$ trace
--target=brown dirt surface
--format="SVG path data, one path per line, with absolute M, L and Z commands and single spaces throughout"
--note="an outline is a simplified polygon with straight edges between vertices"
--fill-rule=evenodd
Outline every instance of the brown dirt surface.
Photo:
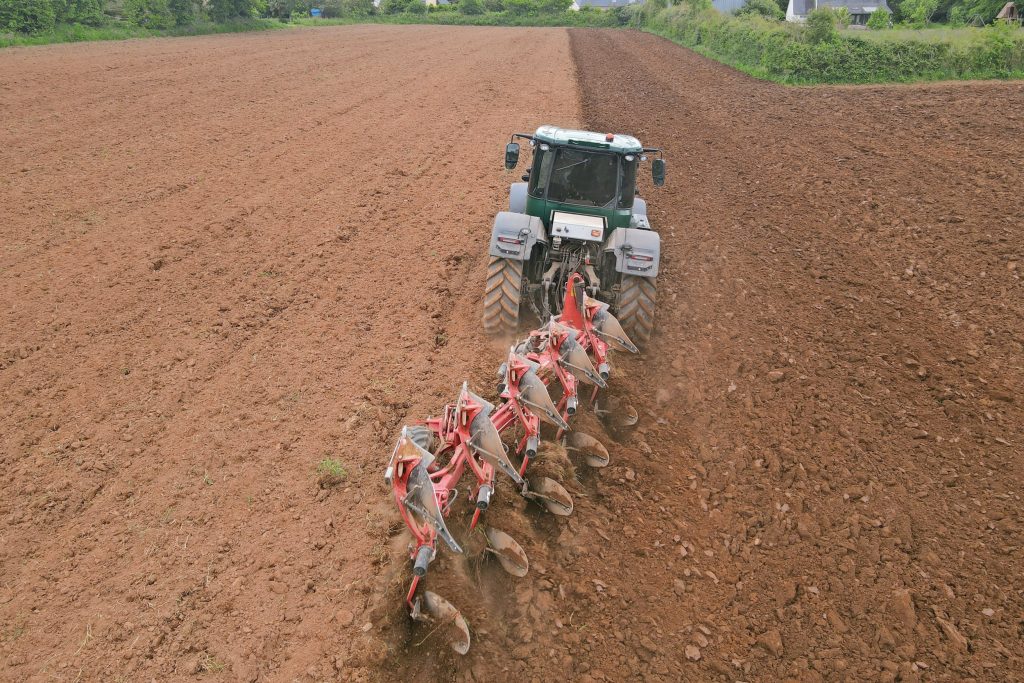
M 0 388 L 0 680 L 730 680 L 1020 680 L 1024 602 L 1021 576 L 1022 269 L 1024 85 L 991 83 L 879 88 L 784 88 L 757 82 L 657 38 L 633 32 L 421 27 L 343 27 L 269 33 L 0 51 L 0 277 Z M 670 178 L 664 191 L 641 186 L 664 243 L 657 332 L 642 358 L 616 359 L 614 392 L 640 409 L 637 428 L 610 431 L 587 414 L 576 425 L 607 443 L 613 463 L 598 472 L 549 445 L 533 470 L 560 479 L 575 496 L 574 516 L 553 519 L 502 485 L 485 519 L 519 539 L 531 558 L 530 575 L 510 580 L 467 534 L 465 508 L 453 511 L 452 528 L 469 550 L 461 559 L 442 551 L 425 584 L 463 610 L 473 631 L 473 649 L 460 659 L 438 644 L 441 633 L 410 625 L 401 603 L 409 572 L 405 536 L 381 474 L 400 424 L 436 414 L 465 378 L 488 399 L 503 349 L 477 330 L 489 225 L 513 178 L 499 167 L 505 135 L 543 122 L 629 132 L 666 149 Z M 346 466 L 345 480 L 321 487 L 316 465 L 328 457 Z
M 612 473 L 633 469 L 636 479 L 610 492 L 608 542 L 590 569 L 609 586 L 583 618 L 594 633 L 575 669 L 597 679 L 812 681 L 1022 680 L 1024 514 L 1020 494 L 1024 471 L 1024 289 L 1021 284 L 1024 231 L 1024 83 L 962 83 L 904 87 L 788 88 L 758 82 L 655 37 L 638 33 L 571 31 L 588 128 L 634 132 L 647 144 L 665 146 L 670 173 L 666 189 L 649 195 L 651 221 L 663 234 L 664 268 L 659 277 L 658 333 L 630 387 L 659 416 L 629 446 L 612 449 Z
M 250 681 L 365 677 L 359 641 L 373 594 L 369 580 L 399 556 L 389 547 L 396 516 L 382 476 L 400 421 L 426 416 L 452 398 L 461 379 L 475 372 L 492 384 L 493 354 L 477 329 L 489 223 L 505 202 L 509 177 L 500 164 L 507 133 L 532 128 L 541 119 L 576 123 L 578 111 L 567 33 L 563 31 L 367 26 L 0 51 L 0 407 L 0 680 L 180 680 L 195 676 Z M 341 461 L 348 478 L 332 488 L 320 489 L 316 465 L 327 457 Z M 532 74 L 537 101 L 520 98 L 515 73 Z

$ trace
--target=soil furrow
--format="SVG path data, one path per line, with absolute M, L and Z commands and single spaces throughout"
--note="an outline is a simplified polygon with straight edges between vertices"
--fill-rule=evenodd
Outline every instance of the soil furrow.
M 585 118 L 590 128 L 640 131 L 646 144 L 665 145 L 672 171 L 669 190 L 648 197 L 653 223 L 664 233 L 667 264 L 660 279 L 658 334 L 636 385 L 663 421 L 641 437 L 657 457 L 615 461 L 634 469 L 649 502 L 620 513 L 621 539 L 645 521 L 660 544 L 630 562 L 640 584 L 615 583 L 659 636 L 648 660 L 640 656 L 643 634 L 626 630 L 631 610 L 606 622 L 621 629 L 625 653 L 588 662 L 610 680 L 676 667 L 684 679 L 909 680 L 932 677 L 1013 679 L 1019 667 L 1012 614 L 1020 610 L 1018 488 L 1023 472 L 1017 440 L 1024 418 L 1010 388 L 1020 383 L 1020 281 L 1016 269 L 1024 208 L 1019 192 L 1020 84 L 964 84 L 885 88 L 783 88 L 754 81 L 660 39 L 640 34 L 572 30 Z

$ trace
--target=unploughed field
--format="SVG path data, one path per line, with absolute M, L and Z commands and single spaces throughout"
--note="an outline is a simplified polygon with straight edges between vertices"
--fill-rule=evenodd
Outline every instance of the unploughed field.
M 355 25 L 302 31 L 4 50 L 0 57 L 0 680 L 705 681 L 1022 680 L 1024 413 L 1024 258 L 1024 85 L 1006 83 L 796 90 L 757 82 L 653 36 L 623 31 Z M 613 434 L 582 420 L 610 446 L 611 467 L 576 473 L 550 450 L 577 502 L 571 519 L 550 519 L 501 486 L 494 522 L 514 531 L 532 559 L 528 578 L 511 580 L 487 561 L 442 553 L 427 582 L 461 607 L 473 627 L 474 649 L 459 659 L 403 615 L 406 542 L 382 472 L 400 424 L 437 413 L 465 379 L 490 398 L 503 347 L 477 329 L 490 223 L 515 175 L 500 169 L 506 135 L 546 122 L 628 132 L 667 149 L 669 183 L 661 192 L 642 185 L 664 243 L 656 338 L 640 358 L 620 359 L 614 393 L 641 409 L 637 429 Z M 345 464 L 345 482 L 321 489 L 315 468 L 326 457 Z

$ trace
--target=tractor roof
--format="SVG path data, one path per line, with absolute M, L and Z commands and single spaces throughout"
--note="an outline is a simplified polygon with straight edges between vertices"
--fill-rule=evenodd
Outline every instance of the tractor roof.
M 535 134 L 535 139 L 557 145 L 565 145 L 599 149 L 620 153 L 629 152 L 640 153 L 643 149 L 639 140 L 632 136 L 619 134 L 607 134 L 578 130 L 559 128 L 555 126 L 547 125 L 538 128 Z M 607 135 L 612 135 L 612 139 L 608 140 Z

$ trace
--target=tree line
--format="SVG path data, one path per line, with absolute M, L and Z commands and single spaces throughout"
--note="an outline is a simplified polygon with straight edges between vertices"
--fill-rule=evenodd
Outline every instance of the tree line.
M 355 18 L 376 16 L 378 21 L 404 21 L 401 15 L 429 15 L 438 21 L 448 16 L 450 24 L 460 17 L 468 23 L 516 24 L 533 20 L 549 23 L 564 21 L 572 25 L 619 25 L 626 22 L 625 6 L 607 13 L 584 6 L 580 12 L 567 13 L 574 0 L 450 0 L 450 4 L 428 7 L 423 0 L 381 0 L 378 7 L 373 0 L 0 0 L 0 33 L 38 34 L 52 31 L 56 27 L 138 27 L 159 32 L 179 28 L 239 21 L 259 17 L 287 21 L 310 16 L 311 10 L 316 7 L 324 18 Z
M 0 32 L 35 33 L 51 30 L 58 25 L 80 25 L 98 27 L 121 22 L 149 29 L 159 30 L 188 25 L 202 21 L 222 22 L 259 16 L 266 9 L 263 0 L 0 0 Z

